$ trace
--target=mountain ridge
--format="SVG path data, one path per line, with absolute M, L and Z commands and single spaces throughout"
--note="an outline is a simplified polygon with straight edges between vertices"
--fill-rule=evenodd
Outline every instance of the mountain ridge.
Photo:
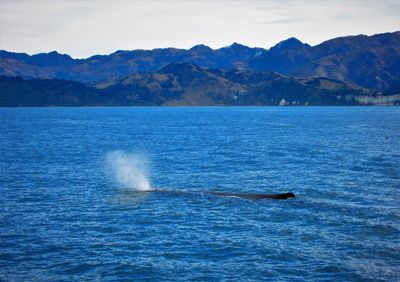
M 71 80 L 86 83 L 97 82 L 140 72 L 156 72 L 168 64 L 186 62 L 195 64 L 203 68 L 242 69 L 253 71 L 272 71 L 291 76 L 308 77 L 315 76 L 336 79 L 348 83 L 354 83 L 362 87 L 384 92 L 391 94 L 400 93 L 400 31 L 369 36 L 365 35 L 346 36 L 330 39 L 314 46 L 310 46 L 293 37 L 282 41 L 269 49 L 250 47 L 237 43 L 217 49 L 213 49 L 203 44 L 196 45 L 189 49 L 169 48 L 157 48 L 150 50 L 119 50 L 108 55 L 94 55 L 85 59 L 73 59 L 68 55 L 55 52 L 35 54 L 31 56 L 24 53 L 13 53 L 5 51 L 0 51 L 0 75 L 13 76 L 20 76 L 24 78 L 51 78 Z

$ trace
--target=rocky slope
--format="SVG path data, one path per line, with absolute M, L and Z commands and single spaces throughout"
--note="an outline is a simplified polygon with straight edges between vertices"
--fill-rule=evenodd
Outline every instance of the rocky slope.
M 262 72 L 255 72 L 243 70 L 205 69 L 190 63 L 169 64 L 157 72 L 135 73 L 123 78 L 115 78 L 88 86 L 77 82 L 53 79 L 40 79 L 24 80 L 20 78 L 6 77 L 0 77 L 0 106 L 120 106 L 197 105 L 348 105 L 371 104 L 399 104 L 400 98 L 395 95 L 381 95 L 373 91 L 339 81 L 325 78 L 295 78 L 268 71 Z

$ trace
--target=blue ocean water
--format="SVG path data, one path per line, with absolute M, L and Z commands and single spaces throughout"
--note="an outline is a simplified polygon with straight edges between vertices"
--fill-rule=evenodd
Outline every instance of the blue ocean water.
M 184 107 L 172 108 L 0 108 L 0 281 L 76 281 L 89 280 L 112 281 L 162 280 L 253 281 L 263 280 L 298 281 L 399 281 L 400 274 L 400 107 Z M 250 200 L 201 194 L 206 191 L 277 193 L 291 191 L 298 197 L 293 200 Z M 182 191 L 194 191 L 199 193 L 151 193 L 133 191 L 146 188 L 146 181 L 154 188 Z

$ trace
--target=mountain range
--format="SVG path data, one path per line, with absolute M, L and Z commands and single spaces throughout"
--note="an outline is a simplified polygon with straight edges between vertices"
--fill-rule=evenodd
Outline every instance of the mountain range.
M 197 45 L 188 50 L 172 48 L 145 50 L 118 51 L 109 55 L 97 55 L 84 59 L 74 59 L 67 55 L 54 52 L 31 55 L 4 51 L 0 51 L 0 106 L 33 106 L 130 105 L 304 105 L 399 104 L 400 84 L 400 31 L 369 36 L 363 35 L 342 37 L 329 40 L 313 47 L 292 37 L 267 50 L 262 48 L 252 48 L 236 43 L 230 46 L 214 50 L 204 45 Z

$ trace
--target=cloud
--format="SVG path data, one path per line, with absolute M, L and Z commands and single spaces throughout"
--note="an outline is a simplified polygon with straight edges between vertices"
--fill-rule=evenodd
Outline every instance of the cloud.
M 201 43 L 217 48 L 229 45 L 234 41 L 251 46 L 265 47 L 274 46 L 277 42 L 293 36 L 311 44 L 316 44 L 333 37 L 360 33 L 371 34 L 399 29 L 398 0 L 363 1 L 349 0 L 324 1 L 320 0 L 269 0 L 227 1 L 223 0 L 213 1 L 176 1 L 166 0 L 140 1 L 116 0 L 112 1 L 96 0 L 0 0 L 0 49 L 22 52 L 35 53 L 56 50 L 62 53 L 68 53 L 75 57 L 85 57 L 95 54 L 107 54 L 119 49 L 149 49 L 159 47 L 170 47 L 189 48 L 196 44 Z
M 270 20 L 271 21 L 258 22 L 258 24 L 267 24 L 265 25 L 274 24 L 285 24 L 302 23 L 316 21 L 312 19 L 298 18 L 280 18 L 282 19 Z

